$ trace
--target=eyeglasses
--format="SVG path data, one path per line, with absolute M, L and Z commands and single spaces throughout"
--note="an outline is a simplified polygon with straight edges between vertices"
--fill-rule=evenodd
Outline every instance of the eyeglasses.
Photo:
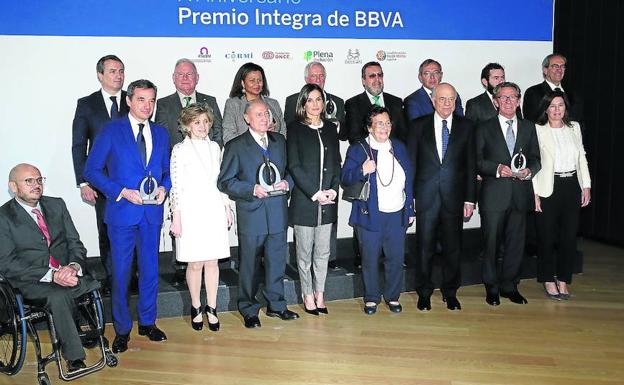
M 22 180 L 27 186 L 31 187 L 37 185 L 44 185 L 46 181 L 46 177 L 40 177 L 36 178 L 27 178 L 23 180 Z
M 516 102 L 519 98 L 518 96 L 514 95 L 501 95 L 496 98 L 503 102 Z
M 376 128 L 385 128 L 383 127 L 391 128 L 393 124 L 392 123 L 391 121 L 384 121 L 386 122 L 380 121 L 376 121 L 378 122 L 373 122 L 372 125 Z
M 377 77 L 381 79 L 383 79 L 384 75 L 383 73 L 371 73 L 366 76 L 370 79 L 373 79 Z
M 564 64 L 550 64 L 549 67 L 556 70 L 557 69 L 565 70 L 566 69 L 566 65 Z
M 425 77 L 436 77 L 441 76 L 442 72 L 440 71 L 434 70 L 436 71 L 427 71 L 422 73 L 421 75 Z
M 194 72 L 180 73 L 176 72 L 175 75 L 178 78 L 189 78 L 194 77 L 196 73 Z
M 446 104 L 447 102 L 450 104 L 454 104 L 456 99 L 455 97 L 439 97 L 435 99 L 442 104 Z

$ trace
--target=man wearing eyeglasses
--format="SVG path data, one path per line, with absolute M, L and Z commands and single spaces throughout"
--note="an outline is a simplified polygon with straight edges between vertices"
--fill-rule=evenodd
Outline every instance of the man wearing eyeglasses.
M 503 82 L 494 88 L 494 102 L 498 109 L 498 115 L 480 124 L 476 132 L 477 173 L 483 178 L 479 201 L 479 207 L 484 238 L 483 247 L 483 280 L 486 290 L 486 301 L 489 305 L 496 306 L 500 304 L 500 296 L 507 298 L 513 303 L 524 304 L 528 301 L 519 293 L 518 286 L 522 259 L 524 255 L 526 220 L 527 213 L 534 210 L 534 198 L 531 177 L 541 169 L 539 146 L 534 124 L 528 120 L 520 119 L 516 116 L 516 110 L 521 96 L 520 89 L 515 83 Z M 503 262 L 499 273 L 497 269 L 497 246 L 504 241 Z M 515 171 L 510 166 L 514 158 L 520 161 L 520 152 L 525 158 L 525 162 L 518 162 L 519 170 Z
M 182 58 L 176 62 L 172 78 L 176 91 L 172 94 L 162 98 L 157 101 L 155 117 L 155 122 L 167 128 L 169 135 L 171 149 L 176 144 L 182 141 L 185 137 L 181 131 L 178 122 L 179 115 L 182 109 L 190 104 L 199 103 L 206 103 L 213 111 L 214 117 L 214 121 L 209 133 L 209 139 L 216 142 L 223 148 L 222 125 L 222 116 L 215 97 L 197 92 L 196 87 L 199 80 L 199 75 L 195 64 L 190 59 Z
M 304 73 L 304 79 L 306 83 L 318 85 L 323 91 L 325 95 L 325 118 L 336 124 L 338 129 L 344 124 L 345 118 L 344 102 L 342 98 L 336 96 L 325 91 L 325 83 L 327 76 L 326 70 L 322 63 L 316 61 L 312 61 L 305 66 Z M 297 92 L 287 97 L 285 102 L 284 117 L 286 123 L 288 124 L 296 120 L 296 104 L 299 92 Z
M 86 250 L 80 239 L 64 201 L 60 198 L 43 196 L 45 179 L 36 167 L 28 164 L 18 164 L 10 171 L 8 185 L 15 197 L 0 207 L 0 273 L 29 300 L 45 300 L 45 306 L 51 313 L 61 345 L 61 350 L 70 372 L 85 368 L 85 353 L 73 318 L 74 310 L 74 299 L 99 287 L 99 283 L 86 274 Z
M 339 138 L 347 138 L 351 144 L 360 139 L 365 138 L 369 134 L 366 128 L 365 118 L 372 106 L 378 106 L 387 108 L 390 112 L 393 125 L 392 137 L 403 140 L 403 134 L 405 130 L 405 124 L 402 100 L 394 95 L 384 92 L 384 73 L 379 62 L 368 62 L 362 67 L 361 74 L 362 84 L 364 88 L 364 92 L 351 98 L 345 102 L 345 112 L 346 114 L 344 127 L 339 134 Z
M 434 108 L 431 97 L 434 88 L 442 81 L 443 75 L 441 64 L 433 59 L 426 59 L 419 67 L 418 79 L 423 86 L 405 98 L 404 103 L 404 108 L 406 112 L 407 121 L 410 121 L 419 117 L 430 114 L 434 112 Z M 459 116 L 464 116 L 464 112 L 462 106 L 460 97 L 458 94 L 455 103 L 455 114 Z
M 172 94 L 162 98 L 157 101 L 155 117 L 155 122 L 167 128 L 169 134 L 170 150 L 178 143 L 182 141 L 185 137 L 180 128 L 178 120 L 181 110 L 188 105 L 196 103 L 205 103 L 212 109 L 214 117 L 213 124 L 209 131 L 208 135 L 209 139 L 218 143 L 220 147 L 223 147 L 222 127 L 222 116 L 215 97 L 197 92 L 196 91 L 196 86 L 199 80 L 199 75 L 195 64 L 190 59 L 182 58 L 176 62 L 172 78 L 176 91 Z M 172 244 L 171 265 L 174 271 L 172 286 L 179 286 L 185 284 L 186 263 L 177 262 L 176 255 L 175 243 L 172 236 Z
M 542 63 L 542 72 L 544 81 L 531 87 L 526 90 L 522 109 L 524 114 L 525 118 L 535 123 L 546 109 L 548 106 L 541 106 L 541 101 L 546 94 L 552 91 L 558 90 L 564 92 L 568 98 L 570 104 L 570 108 L 568 112 L 570 120 L 577 121 L 582 123 L 583 119 L 583 103 L 580 95 L 566 88 L 564 89 L 562 82 L 565 75 L 567 60 L 562 54 L 554 53 L 546 56 Z

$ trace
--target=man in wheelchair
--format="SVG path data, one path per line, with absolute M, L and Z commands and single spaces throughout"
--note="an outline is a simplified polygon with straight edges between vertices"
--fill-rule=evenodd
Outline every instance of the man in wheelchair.
M 75 299 L 100 287 L 99 282 L 85 274 L 86 260 L 86 250 L 81 241 L 65 204 L 61 198 L 42 196 L 45 179 L 36 167 L 28 164 L 19 164 L 10 171 L 8 185 L 15 197 L 0 207 L 0 272 L 14 288 L 19 289 L 26 300 L 42 302 L 47 310 L 52 314 L 63 357 L 67 360 L 68 373 L 87 367 L 84 362 L 85 354 L 76 324 L 73 317 L 76 311 Z

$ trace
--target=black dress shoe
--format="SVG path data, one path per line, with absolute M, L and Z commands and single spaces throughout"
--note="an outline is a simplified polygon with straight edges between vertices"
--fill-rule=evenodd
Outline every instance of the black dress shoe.
M 319 313 L 328 315 L 328 311 L 327 307 L 317 307 L 318 314 Z
M 81 369 L 85 369 L 86 365 L 82 359 L 78 359 L 76 360 L 67 360 L 67 369 L 69 373 L 74 372 Z
M 336 260 L 333 260 L 328 262 L 328 268 L 334 270 L 340 269 L 340 268 L 337 264 Z
M 457 298 L 453 296 L 450 296 L 445 298 L 446 305 L 448 310 L 461 310 L 461 305 Z
M 490 292 L 486 293 L 486 301 L 489 305 L 493 306 L 497 306 L 500 305 L 500 301 L 499 294 L 497 293 L 488 293 Z
M 402 312 L 402 308 L 401 304 L 396 301 L 396 303 L 387 302 L 387 305 L 390 311 L 394 313 L 400 313 Z
M 140 324 L 138 327 L 138 334 L 142 336 L 146 336 L 152 341 L 157 342 L 166 341 L 167 339 L 166 334 L 155 325 L 141 326 Z
M 262 326 L 258 317 L 258 316 L 253 315 L 255 316 L 245 316 L 244 319 L 244 324 L 246 328 L 258 328 Z
M 270 317 L 275 317 L 279 318 L 283 320 L 294 320 L 299 318 L 299 315 L 295 312 L 288 310 L 290 309 L 285 309 L 281 311 L 275 311 L 267 307 L 266 315 Z
M 130 338 L 129 334 L 117 334 L 114 339 L 112 346 L 112 352 L 115 353 L 121 353 L 125 352 L 128 348 L 128 341 Z
M 417 304 L 417 308 L 421 311 L 430 311 L 431 309 L 431 304 L 430 297 L 423 296 L 419 296 Z
M 176 269 L 176 270 L 173 276 L 171 284 L 174 287 L 184 287 L 186 284 L 186 273 L 184 269 Z
M 368 315 L 371 315 L 376 313 L 377 309 L 377 304 L 370 305 L 366 305 L 365 303 L 364 309 L 364 313 Z
M 523 297 L 518 291 L 514 291 L 512 292 L 502 292 L 501 291 L 500 296 L 508 299 L 512 302 L 518 304 L 527 304 L 528 302 L 525 297 Z

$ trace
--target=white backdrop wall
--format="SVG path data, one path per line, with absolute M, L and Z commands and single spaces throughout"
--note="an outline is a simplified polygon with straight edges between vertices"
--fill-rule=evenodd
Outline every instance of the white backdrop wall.
M 386 53 L 386 59 L 381 62 L 385 75 L 385 91 L 403 98 L 421 86 L 417 78 L 418 65 L 425 59 L 433 58 L 442 63 L 445 80 L 457 88 L 463 102 L 483 92 L 479 77 L 481 69 L 488 62 L 498 62 L 505 66 L 507 79 L 518 83 L 523 90 L 542 80 L 540 67 L 542 58 L 552 51 L 552 42 L 536 41 L 405 40 L 321 39 L 163 38 L 12 36 L 0 36 L 0 73 L 2 88 L 0 96 L 0 172 L 7 178 L 9 169 L 17 163 L 26 162 L 37 165 L 48 179 L 45 191 L 47 195 L 64 197 L 89 255 L 99 255 L 94 209 L 82 201 L 75 183 L 71 153 L 71 127 L 77 99 L 99 89 L 95 68 L 98 59 L 107 54 L 115 54 L 123 60 L 126 68 L 126 85 L 139 78 L 148 78 L 158 86 L 158 96 L 162 97 L 175 92 L 171 77 L 175 60 L 185 57 L 196 61 L 200 78 L 197 90 L 215 96 L 222 111 L 236 71 L 245 62 L 254 61 L 265 69 L 272 96 L 283 104 L 286 96 L 298 91 L 303 84 L 304 52 L 319 51 L 332 54 L 332 60 L 324 63 L 328 73 L 326 90 L 346 99 L 363 91 L 360 78 L 360 70 L 363 63 L 374 60 L 381 49 Z M 347 223 L 350 207 L 347 202 L 340 202 L 339 221 L 339 237 L 351 237 L 351 230 Z M 263 52 L 286 53 L 287 59 L 263 59 Z M 359 50 L 360 58 L 353 63 L 345 62 L 349 51 Z M 12 198 L 6 186 L 0 195 L 1 202 Z M 254 56 L 250 59 L 228 59 L 234 53 Z M 201 47 L 207 48 L 209 57 L 199 57 Z M 479 226 L 478 215 L 467 226 Z M 168 237 L 164 237 L 163 250 L 169 249 Z M 232 245 L 237 243 L 233 229 L 230 234 Z M 347 145 L 343 143 L 343 155 Z

